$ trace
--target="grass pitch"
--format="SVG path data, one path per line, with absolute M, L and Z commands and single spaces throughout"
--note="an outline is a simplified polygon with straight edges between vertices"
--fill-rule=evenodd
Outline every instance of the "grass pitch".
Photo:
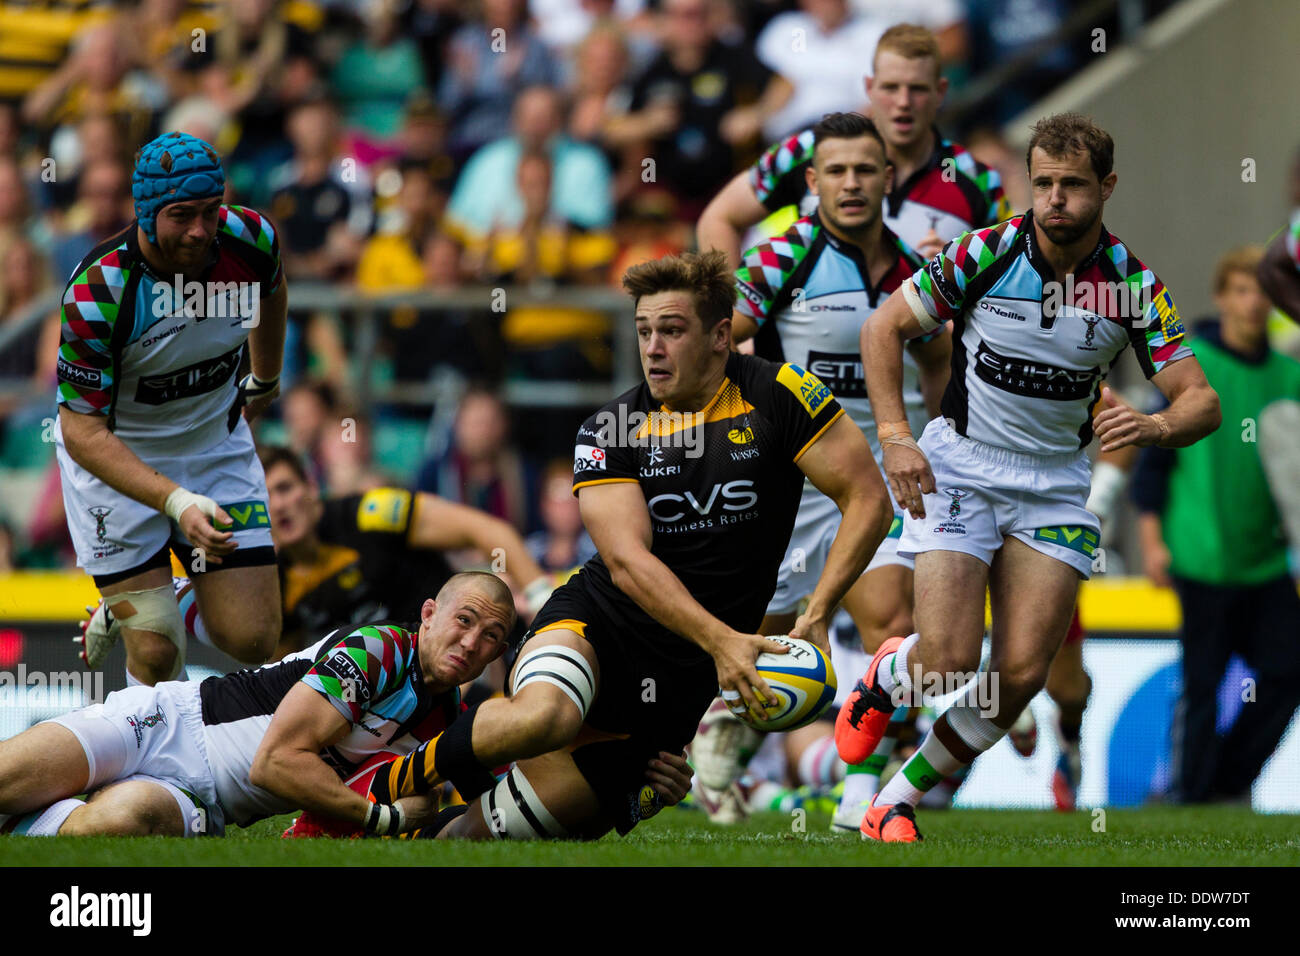
M 1103 821 L 1091 811 L 1063 814 L 1046 811 L 975 810 L 921 811 L 917 818 L 926 841 L 917 845 L 884 845 L 865 842 L 855 835 L 829 833 L 827 815 L 763 813 L 733 827 L 714 826 L 700 811 L 677 809 L 664 812 L 623 839 L 611 836 L 592 844 L 551 843 L 475 844 L 456 841 L 281 840 L 278 835 L 293 817 L 278 817 L 244 829 L 232 828 L 225 839 L 121 838 L 0 839 L 0 866 L 457 866 L 993 866 L 1300 866 L 1300 818 L 1284 815 L 1256 815 L 1241 807 L 1163 807 L 1105 811 L 1103 831 L 1093 830 Z

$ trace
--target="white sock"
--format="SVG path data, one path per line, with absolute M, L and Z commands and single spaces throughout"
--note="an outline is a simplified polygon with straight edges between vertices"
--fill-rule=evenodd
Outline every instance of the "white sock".
M 874 801 L 876 806 L 906 803 L 915 806 L 926 792 L 986 751 L 1005 735 L 1007 731 L 993 723 L 993 718 L 981 715 L 977 680 L 956 703 L 938 718 L 918 749 L 883 789 Z M 987 678 L 981 674 L 980 681 Z
M 75 810 L 85 805 L 81 800 L 69 798 L 58 801 L 50 806 L 19 817 L 10 832 L 15 836 L 55 836 L 70 814 Z
M 883 693 L 893 696 L 895 688 L 902 688 L 902 696 L 910 697 L 913 687 L 911 675 L 908 671 L 908 657 L 913 648 L 919 643 L 919 633 L 914 633 L 905 639 L 895 652 L 882 659 L 876 673 L 876 681 Z
M 819 787 L 830 787 L 844 777 L 845 764 L 839 759 L 833 734 L 819 739 L 804 750 L 798 762 L 799 783 Z
M 906 707 L 900 707 L 895 710 L 880 742 L 870 756 L 860 764 L 847 768 L 840 806 L 846 814 L 850 809 L 856 810 L 870 801 L 879 788 L 881 777 L 896 744 L 900 730 L 909 718 L 910 710 Z

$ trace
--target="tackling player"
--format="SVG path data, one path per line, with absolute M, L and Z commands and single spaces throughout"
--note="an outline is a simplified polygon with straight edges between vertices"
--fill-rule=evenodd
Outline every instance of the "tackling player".
M 405 618 L 416 613 L 426 593 L 441 586 L 454 572 L 441 552 L 470 549 L 489 555 L 499 551 L 506 574 L 522 592 L 530 617 L 547 599 L 554 587 L 511 524 L 478 510 L 429 494 L 385 487 L 338 499 L 322 500 L 316 484 L 308 478 L 301 459 L 287 447 L 263 446 L 258 452 L 266 477 L 271 528 L 276 547 L 283 598 L 284 623 L 278 656 L 298 650 L 307 634 L 319 634 L 329 626 L 387 617 Z
M 81 262 L 64 293 L 55 440 L 69 527 L 81 567 L 91 574 L 104 599 L 84 630 L 82 656 L 90 668 L 99 667 L 120 632 L 126 645 L 128 683 L 156 683 L 182 674 L 186 634 L 171 582 L 169 549 L 194 573 L 197 598 L 215 645 L 242 662 L 259 663 L 270 657 L 279 635 L 279 592 L 265 498 L 265 482 L 247 421 L 265 409 L 277 392 L 284 343 L 287 297 L 277 237 L 269 221 L 251 209 L 223 204 L 224 176 L 218 155 L 208 143 L 183 133 L 166 133 L 143 147 L 136 164 L 132 187 L 137 218 L 125 231 L 101 243 Z M 247 339 L 252 373 L 237 378 Z
M 475 677 L 505 649 L 514 618 L 514 600 L 503 581 L 482 571 L 454 575 L 421 609 L 418 627 L 384 622 L 333 632 L 307 649 L 272 665 L 196 682 L 168 682 L 116 691 L 101 703 L 43 722 L 0 745 L 0 831 L 31 835 L 221 835 L 227 824 L 245 825 L 270 815 L 304 809 L 357 825 L 374 834 L 393 835 L 431 822 L 432 804 L 422 799 L 378 805 L 343 782 L 377 752 L 407 753 L 445 729 L 460 713 L 458 685 Z M 86 803 L 72 798 L 90 792 Z
M 556 591 L 533 623 L 512 673 L 510 698 L 484 701 L 432 743 L 394 764 L 386 779 L 389 798 L 423 791 L 447 779 L 466 797 L 482 794 L 442 835 L 477 838 L 596 837 L 613 828 L 624 834 L 659 806 L 640 784 L 646 761 L 662 752 L 680 753 L 719 688 L 734 708 L 760 712 L 773 693 L 753 667 L 758 654 L 779 647 L 755 633 L 773 589 L 806 477 L 836 502 L 844 517 L 807 610 L 791 632 L 827 647 L 827 619 L 889 529 L 890 505 L 865 438 L 814 374 L 730 351 L 734 280 L 721 253 L 662 258 L 629 269 L 623 285 L 633 295 L 645 383 L 605 406 L 578 430 L 574 490 L 599 555 Z M 513 760 L 516 765 L 498 785 L 486 769 Z
M 875 798 L 862 823 L 863 837 L 903 843 L 919 839 L 913 808 L 928 789 L 994 745 L 1042 685 L 1069 623 L 1079 579 L 1089 577 L 1100 527 L 1085 506 L 1091 477 L 1084 449 L 1096 431 L 1105 452 L 1131 445 L 1188 446 L 1220 424 L 1219 400 L 1183 339 L 1183 326 L 1167 289 L 1102 223 L 1102 210 L 1115 185 L 1112 138 L 1082 115 L 1061 113 L 1036 123 L 1027 156 L 1033 194 L 1033 211 L 953 241 L 869 319 L 861 335 L 864 361 L 891 491 L 908 510 L 899 552 L 916 554 L 916 634 L 884 642 L 836 720 L 837 746 L 846 762 L 857 762 L 876 748 L 896 703 L 952 691 L 944 675 L 970 674 L 978 668 L 987 587 L 993 614 L 991 665 L 937 721 L 916 752 Z M 910 434 L 901 395 L 902 341 L 954 321 L 953 367 L 940 418 L 929 423 L 919 445 Z M 1088 419 L 1104 372 L 1130 344 L 1146 376 L 1171 400 L 1168 410 L 1144 416 L 1104 391 L 1108 407 Z
M 934 34 L 922 27 L 900 23 L 882 34 L 873 56 L 873 75 L 864 79 L 873 117 L 895 171 L 884 205 L 884 224 L 924 258 L 930 258 L 949 240 L 966 231 L 1000 222 L 1012 214 L 996 171 L 976 161 L 960 144 L 944 139 L 933 124 L 949 84 L 940 74 L 941 59 Z M 697 234 L 699 248 L 723 250 L 734 268 L 740 265 L 743 234 L 769 214 L 794 203 L 806 215 L 817 202 L 806 173 L 813 160 L 815 134 L 807 128 L 771 146 L 749 170 L 737 175 L 710 203 L 699 219 Z
M 781 235 L 748 251 L 737 274 L 737 297 L 732 323 L 734 341 L 755 340 L 755 354 L 806 368 L 820 378 L 870 440 L 875 431 L 859 350 L 859 336 L 865 319 L 923 263 L 882 221 L 882 201 L 893 179 L 884 141 L 871 121 L 855 113 L 828 114 L 813 129 L 813 158 L 805 173 L 809 191 L 820 200 L 815 210 Z M 841 520 L 834 502 L 806 481 L 793 531 L 760 632 L 783 635 L 794 623 L 799 603 L 813 591 Z M 892 527 L 863 574 L 847 592 L 842 603 L 854 619 L 865 651 L 872 653 L 889 635 L 912 632 L 912 560 L 896 554 L 903 517 L 895 502 Z M 904 399 L 909 419 L 920 429 L 938 410 L 938 398 L 947 381 L 951 341 L 945 327 L 911 342 L 904 356 Z M 866 767 L 853 767 L 833 826 L 856 831 L 879 776 Z M 711 750 L 696 747 L 696 757 L 702 761 Z M 873 443 L 872 456 L 880 463 L 880 446 Z

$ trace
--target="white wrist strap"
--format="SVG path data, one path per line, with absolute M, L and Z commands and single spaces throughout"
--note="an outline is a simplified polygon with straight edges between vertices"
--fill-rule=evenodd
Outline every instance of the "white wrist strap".
M 181 514 L 191 506 L 198 506 L 200 511 L 215 523 L 217 504 L 213 499 L 193 493 L 179 486 L 169 494 L 164 506 L 164 513 L 179 525 Z

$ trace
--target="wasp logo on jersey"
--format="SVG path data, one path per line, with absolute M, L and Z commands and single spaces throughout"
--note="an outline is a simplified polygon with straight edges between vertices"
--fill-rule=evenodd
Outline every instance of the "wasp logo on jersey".
M 753 442 L 755 437 L 752 427 L 746 425 L 742 428 L 734 428 L 729 430 L 727 434 L 728 440 L 735 444 L 742 445 Z
M 815 417 L 819 409 L 832 394 L 830 389 L 814 374 L 806 371 L 794 364 L 785 364 L 778 373 L 777 381 L 791 391 L 805 408 L 811 417 Z

